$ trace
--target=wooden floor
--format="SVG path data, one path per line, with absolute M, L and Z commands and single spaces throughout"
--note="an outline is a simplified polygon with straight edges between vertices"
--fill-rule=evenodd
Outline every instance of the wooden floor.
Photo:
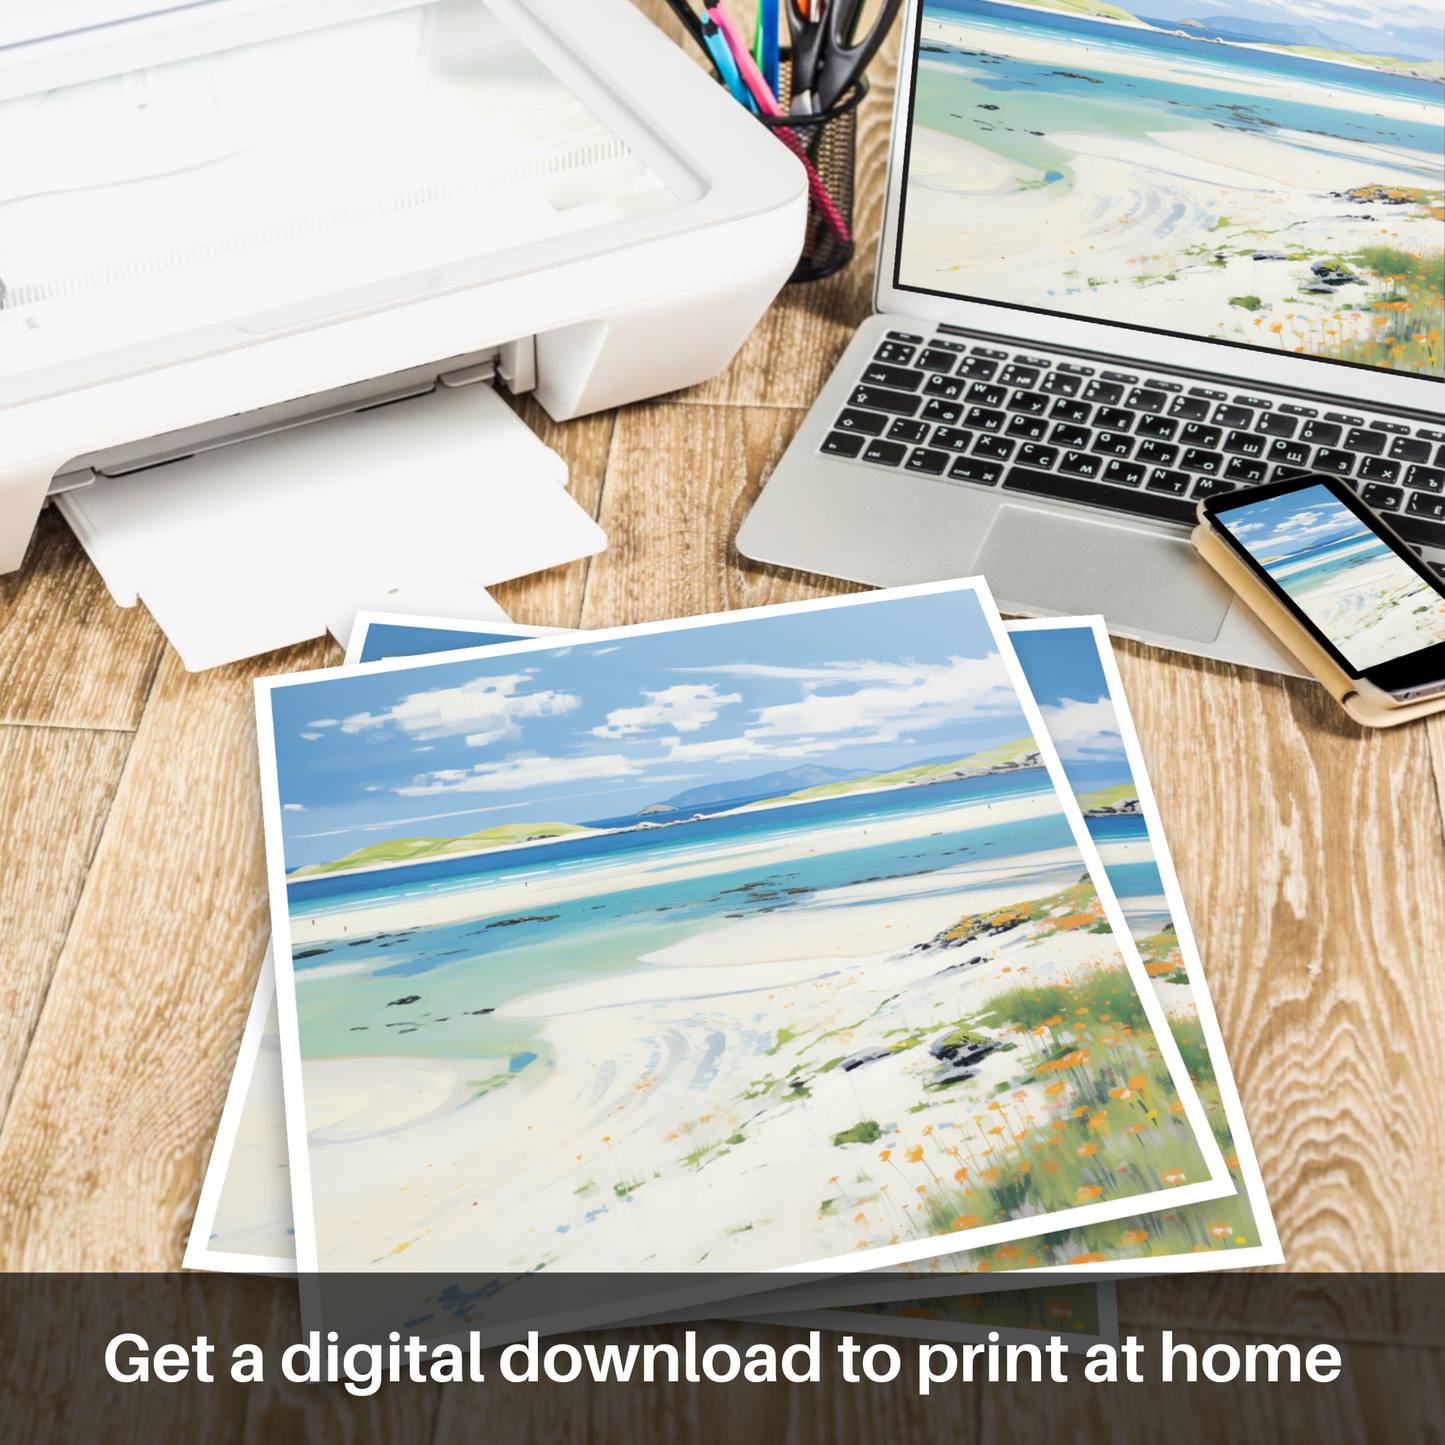
M 170 1270 L 178 1267 L 268 931 L 250 679 L 338 662 L 339 648 L 325 640 L 199 675 L 187 674 L 143 608 L 119 610 L 59 516 L 44 513 L 23 570 L 0 580 L 0 824 L 6 866 L 0 908 L 0 1270 Z M 1445 1036 L 1445 719 L 1373 734 L 1353 726 L 1318 687 L 1118 642 L 1120 664 L 1291 1270 L 1439 1270 L 1445 1267 L 1445 1141 L 1441 1041 Z M 571 491 L 606 528 L 610 548 L 597 558 L 495 589 L 516 621 L 595 628 L 832 594 L 843 584 L 745 563 L 731 546 L 734 533 L 870 298 L 872 244 L 841 277 L 786 291 L 726 374 L 682 394 L 557 426 L 525 400 L 520 409 L 571 465 Z M 884 63 L 864 112 L 859 156 L 860 231 L 877 232 L 892 85 Z M 1170 1299 L 1166 1282 L 1121 1288 L 1121 1313 L 1154 1318 Z

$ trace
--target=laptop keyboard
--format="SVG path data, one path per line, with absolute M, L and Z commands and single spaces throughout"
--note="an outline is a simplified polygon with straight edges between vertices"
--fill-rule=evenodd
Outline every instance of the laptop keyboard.
M 1297 404 L 1286 397 L 1237 394 L 1153 370 L 1139 374 L 1099 368 L 1061 353 L 1025 354 L 945 336 L 888 331 L 821 445 L 823 453 L 936 478 L 945 483 L 992 487 L 1100 507 L 1135 516 L 1193 525 L 1200 498 L 1313 471 L 1343 478 L 1410 543 L 1445 549 L 1445 430 L 1404 424 L 1385 416 L 1328 410 Z

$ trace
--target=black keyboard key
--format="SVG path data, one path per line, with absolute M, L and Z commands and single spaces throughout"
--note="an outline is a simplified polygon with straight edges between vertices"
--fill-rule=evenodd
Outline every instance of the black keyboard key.
M 1230 454 L 1254 458 L 1264 456 L 1267 439 L 1258 433 L 1242 431 L 1231 431 L 1225 440 L 1223 450 Z
M 1016 391 L 1009 401 L 1007 408 L 1011 411 L 1026 413 L 1030 415 L 1041 416 L 1046 412 L 1050 399 L 1041 392 Z
M 1124 387 L 1120 384 L 1095 378 L 1090 381 L 1084 391 L 1085 400 L 1111 405 L 1116 404 L 1124 394 Z
M 1094 375 L 1094 368 L 1060 361 L 1057 366 L 1057 370 L 1070 373 L 1082 377 L 1089 377 Z
M 1304 468 L 1308 465 L 1310 454 L 1310 447 L 1299 441 L 1277 438 L 1270 443 L 1269 460 L 1291 468 Z
M 1014 358 L 1015 362 L 1021 365 L 1034 367 L 1040 370 L 1047 369 L 1051 363 L 1048 359 L 1024 354 L 1016 354 Z
M 1218 453 L 1195 447 L 1185 449 L 1178 465 L 1191 471 L 1209 475 L 1216 475 L 1223 471 L 1223 457 Z
M 1201 421 L 1209 415 L 1211 407 L 1208 401 L 1200 397 L 1192 396 L 1176 396 L 1169 407 L 1169 416 L 1188 421 Z
M 1270 481 L 1279 482 L 1297 480 L 1312 475 L 1312 469 L 1306 466 L 1277 465 L 1273 469 Z
M 1387 438 L 1379 432 L 1358 428 L 1353 428 L 1347 433 L 1344 444 L 1350 450 L 1368 455 L 1379 455 L 1384 452 Z
M 1298 417 L 1313 418 L 1318 416 L 1318 412 L 1314 409 L 1294 404 L 1282 404 L 1280 410 L 1287 414 Z
M 1134 388 L 1129 394 L 1125 404 L 1130 408 L 1148 413 L 1157 413 L 1162 411 L 1169 399 L 1164 392 L 1147 388 Z
M 923 336 L 896 330 L 891 330 L 886 333 L 887 338 L 893 340 L 915 345 L 922 344 L 924 340 Z
M 863 434 L 833 431 L 826 436 L 820 449 L 825 453 L 852 458 L 857 457 L 864 447 L 867 438 Z
M 968 349 L 967 343 L 935 336 L 928 344 L 933 348 L 952 352 L 957 356 L 964 354 Z
M 927 438 L 930 430 L 929 424 L 924 420 L 897 418 L 888 429 L 887 434 L 888 439 L 903 441 L 912 444 L 920 444 Z
M 978 438 L 974 445 L 972 456 L 1004 461 L 1010 457 L 1014 449 L 1015 443 L 1000 437 L 984 435 Z
M 908 458 L 907 470 L 924 473 L 930 475 L 943 475 L 951 458 L 949 452 L 920 447 L 915 449 Z
M 1190 387 L 1189 393 L 1190 397 L 1203 398 L 1215 401 L 1223 401 L 1228 399 L 1227 393 L 1213 389 L 1198 386 Z
M 1131 385 L 1138 381 L 1138 377 L 1132 374 L 1107 370 L 1101 373 L 1105 379 Z
M 1162 468 L 1157 468 L 1152 471 L 1147 484 L 1148 490 L 1183 496 L 1189 488 L 1190 478 L 1186 473 Z
M 987 485 L 995 485 L 1003 473 L 1003 467 L 1000 463 L 969 457 L 954 460 L 949 472 L 949 477 Z
M 893 341 L 885 341 L 874 354 L 874 360 L 894 365 L 908 365 L 913 362 L 915 354 L 915 346 Z
M 1216 408 L 1213 419 L 1220 426 L 1232 428 L 1248 428 L 1256 417 L 1254 411 L 1247 407 L 1231 404 L 1221 404 Z
M 1445 470 L 1420 466 L 1410 466 L 1406 472 L 1405 483 L 1408 487 L 1434 493 L 1439 493 L 1445 490 Z
M 932 439 L 932 445 L 957 453 L 966 451 L 977 433 L 956 427 L 942 426 L 935 429 Z
M 1095 437 L 1091 449 L 1096 452 L 1121 457 L 1128 457 L 1133 449 L 1133 440 L 1126 435 L 1110 432 L 1100 432 Z
M 1398 479 L 1400 467 L 1398 462 L 1377 458 L 1365 458 L 1361 463 L 1358 474 L 1360 480 L 1393 483 Z
M 1201 425 L 1192 422 L 1186 424 L 1182 429 L 1179 439 L 1185 445 L 1207 448 L 1213 448 L 1219 445 L 1222 435 L 1221 430 L 1217 427 Z
M 1003 386 L 987 384 L 982 382 L 976 382 L 969 387 L 965 400 L 973 404 L 991 407 L 1001 406 L 1007 398 L 1008 392 Z
M 1134 414 L 1125 409 L 1109 406 L 1100 406 L 1095 412 L 1094 423 L 1097 427 L 1118 432 L 1128 432 L 1134 420 Z
M 1092 407 L 1085 402 L 1061 399 L 1054 403 L 1049 415 L 1057 420 L 1073 423 L 1082 424 L 1087 422 L 1092 413 Z
M 1068 448 L 1082 449 L 1088 446 L 1092 434 L 1087 429 L 1061 423 L 1054 427 L 1050 440 Z
M 853 410 L 844 410 L 835 423 L 835 429 L 842 431 L 853 431 L 872 436 L 882 434 L 888 426 L 888 417 L 879 414 Z
M 964 419 L 965 425 L 984 432 L 995 433 L 1002 431 L 1005 421 L 1005 414 L 1001 411 L 991 410 L 978 406 L 973 406 L 968 409 Z
M 1058 458 L 1058 450 L 1051 446 L 1041 446 L 1030 443 L 1021 447 L 1018 456 L 1018 461 L 1023 465 L 1039 469 L 1048 469 L 1053 467 Z
M 961 361 L 956 369 L 958 375 L 972 379 L 987 381 L 993 378 L 998 368 L 995 361 L 976 356 L 970 356 Z
M 1037 472 L 1015 465 L 1003 480 L 1005 489 L 1084 503 L 1175 522 L 1192 523 L 1195 519 L 1195 508 L 1189 501 L 1173 496 L 1139 490 L 1128 490 L 1075 474 Z
M 1319 470 L 1347 477 L 1353 469 L 1355 454 L 1344 450 L 1323 447 L 1317 450 L 1314 460 L 1314 466 Z
M 1293 437 L 1298 427 L 1298 422 L 1294 416 L 1282 415 L 1275 413 L 1265 413 L 1258 418 L 1255 429 L 1267 436 L 1287 438 Z M 1338 431 L 1335 429 L 1335 439 L 1338 440 Z
M 1102 471 L 1105 464 L 1103 459 L 1086 453 L 1071 450 L 1065 452 L 1059 467 L 1060 471 L 1075 476 L 1086 478 L 1096 478 Z
M 1258 483 L 1264 480 L 1268 470 L 1267 465 L 1263 461 L 1251 458 L 1234 457 L 1226 465 L 1224 475 L 1233 481 L 1245 483 Z
M 1341 427 L 1324 421 L 1310 420 L 1305 425 L 1300 434 L 1301 441 L 1324 446 L 1337 446 L 1343 433 Z M 1284 436 L 1289 433 L 1279 433 Z
M 1044 378 L 1041 389 L 1049 394 L 1067 397 L 1076 397 L 1081 384 L 1081 378 L 1058 371 L 1054 371 Z
M 1387 455 L 1393 460 L 1415 463 L 1429 463 L 1432 449 L 1428 441 L 1396 436 L 1391 444 Z
M 1435 465 L 1438 467 L 1445 467 L 1445 445 L 1442 445 L 1438 450 L 1435 457 Z
M 1162 416 L 1144 415 L 1139 418 L 1135 429 L 1136 435 L 1170 441 L 1176 434 L 1179 423 L 1175 420 Z
M 923 383 L 924 375 L 922 371 L 893 366 L 878 362 L 872 362 L 865 369 L 861 379 L 864 384 L 868 384 L 894 388 L 907 391 L 917 390 Z
M 1425 517 L 1437 520 L 1445 520 L 1445 495 L 1436 495 L 1413 491 L 1409 496 L 1406 508 L 1407 513 L 1413 516 Z
M 1196 481 L 1190 495 L 1197 499 L 1204 498 L 1235 490 L 1235 485 L 1231 482 L 1224 481 L 1214 477 L 1204 477 Z
M 1422 428 L 1416 429 L 1416 435 L 1423 439 L 1434 442 L 1445 442 L 1445 432 L 1429 428 Z
M 1395 531 L 1408 542 L 1421 546 L 1425 545 L 1445 549 L 1445 525 L 1420 517 L 1397 513 L 1390 517 L 1390 524 Z
M 957 377 L 950 377 L 941 373 L 930 373 L 924 387 L 924 392 L 928 395 L 951 400 L 961 398 L 966 386 L 965 381 Z
M 863 460 L 882 465 L 897 467 L 903 462 L 907 454 L 907 447 L 901 443 L 875 438 L 869 441 L 862 455 Z
M 1141 442 L 1135 454 L 1135 459 L 1148 465 L 1171 466 L 1177 458 L 1179 448 L 1169 444 L 1150 439 Z
M 1358 416 L 1336 412 L 1325 412 L 1326 420 L 1339 423 L 1346 426 L 1364 427 L 1364 419 Z
M 873 386 L 859 385 L 854 391 L 849 400 L 852 407 L 864 408 L 896 415 L 913 416 L 918 412 L 922 400 L 917 395 Z
M 1361 493 L 1361 499 L 1366 505 L 1379 511 L 1398 509 L 1403 496 L 1402 491 L 1398 488 L 1380 484 L 1369 484 L 1364 487 Z
M 1000 384 L 1016 387 L 1031 388 L 1037 384 L 1040 373 L 1039 368 L 1012 363 L 1004 367 L 998 378 Z
M 1178 393 L 1183 390 L 1182 385 L 1176 382 L 1160 380 L 1156 378 L 1146 378 L 1144 383 L 1145 387 L 1152 388 L 1168 393 Z
M 925 403 L 921 416 L 929 421 L 950 424 L 956 423 L 963 415 L 963 407 L 937 398 L 931 398 Z
M 1118 485 L 1136 487 L 1143 481 L 1147 469 L 1136 462 L 1113 459 L 1107 463 L 1103 475 L 1105 481 Z
M 1007 436 L 1034 441 L 1042 440 L 1048 429 L 1048 422 L 1040 417 L 1024 415 L 1015 415 L 1009 423 L 1007 429 Z
M 933 372 L 952 373 L 959 362 L 957 354 L 948 350 L 930 347 L 920 353 L 915 364 L 922 369 Z
M 1008 353 L 1002 350 L 978 346 L 970 347 L 972 355 L 1004 361 L 1008 360 Z

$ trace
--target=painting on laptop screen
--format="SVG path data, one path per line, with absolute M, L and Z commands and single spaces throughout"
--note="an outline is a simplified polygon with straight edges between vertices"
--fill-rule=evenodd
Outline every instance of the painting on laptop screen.
M 1442 375 L 1442 226 L 1445 215 L 1445 38 L 1436 8 L 1406 0 L 1256 3 L 1252 0 L 1138 0 L 1143 13 L 1106 3 L 925 0 L 921 10 L 896 285 L 1434 377 Z

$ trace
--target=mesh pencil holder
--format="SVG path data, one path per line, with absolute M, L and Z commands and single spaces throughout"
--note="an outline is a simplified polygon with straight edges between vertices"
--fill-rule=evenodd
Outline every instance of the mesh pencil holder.
M 758 118 L 802 161 L 809 172 L 809 206 L 804 246 L 790 282 L 817 281 L 842 269 L 854 256 L 853 218 L 854 186 L 858 109 L 868 90 L 867 78 L 860 78 L 832 105 L 821 113 Z M 781 70 L 782 104 L 787 106 L 789 68 L 785 60 Z

